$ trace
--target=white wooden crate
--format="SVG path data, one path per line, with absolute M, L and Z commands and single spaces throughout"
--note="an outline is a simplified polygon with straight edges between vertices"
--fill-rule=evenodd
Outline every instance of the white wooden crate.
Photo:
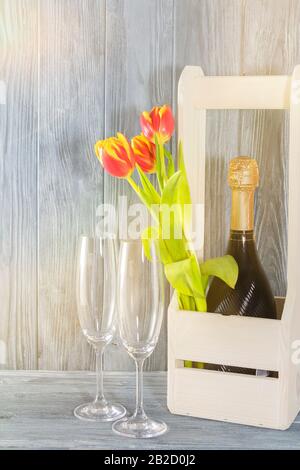
M 290 113 L 289 180 L 288 258 L 287 275 L 287 295 L 280 320 L 275 320 L 184 311 L 179 311 L 175 297 L 171 302 L 168 313 L 168 407 L 172 413 L 286 430 L 292 423 L 300 408 L 300 352 L 300 313 L 300 267 L 299 258 L 300 236 L 300 66 L 296 67 L 292 76 L 205 77 L 200 67 L 189 66 L 184 69 L 180 79 L 178 91 L 179 139 L 183 142 L 187 170 L 193 203 L 197 209 L 205 200 L 205 119 L 206 109 L 288 109 Z M 256 376 L 197 369 L 183 368 L 184 359 L 194 361 L 274 371 L 278 371 L 278 378 Z M 204 210 L 202 225 L 204 234 Z

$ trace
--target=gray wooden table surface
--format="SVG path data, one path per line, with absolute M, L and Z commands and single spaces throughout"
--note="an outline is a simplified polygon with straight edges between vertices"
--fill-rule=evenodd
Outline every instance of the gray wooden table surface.
M 169 425 L 169 432 L 163 436 L 154 439 L 139 441 L 116 436 L 112 433 L 110 424 L 98 424 L 80 421 L 73 416 L 73 410 L 75 406 L 90 399 L 94 392 L 95 374 L 87 372 L 20 372 L 0 371 L 0 449 L 7 449 L 157 449 L 161 450 L 178 449 L 300 449 L 300 415 L 288 431 L 277 431 L 193 418 L 176 416 L 169 413 L 166 404 L 166 372 L 153 372 L 145 374 L 145 408 L 149 415 L 163 419 Z M 124 404 L 130 412 L 134 409 L 135 397 L 135 378 L 133 373 L 108 372 L 105 378 L 107 397 Z

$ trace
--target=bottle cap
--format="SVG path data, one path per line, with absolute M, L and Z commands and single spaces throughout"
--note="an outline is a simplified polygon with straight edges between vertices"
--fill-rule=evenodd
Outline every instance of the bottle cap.
M 254 189 L 258 186 L 259 182 L 259 173 L 258 166 L 256 160 L 250 157 L 244 156 L 234 158 L 230 162 L 228 176 L 228 180 L 229 186 L 233 189 L 242 189 L 247 190 Z

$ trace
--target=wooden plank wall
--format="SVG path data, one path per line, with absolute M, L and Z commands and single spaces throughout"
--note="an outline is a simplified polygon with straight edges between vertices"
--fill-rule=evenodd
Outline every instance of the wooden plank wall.
M 23 2 L 16 0 L 0 1 L 0 79 L 6 84 L 6 97 L 5 104 L 0 104 L 0 217 L 1 223 L 0 246 L 0 340 L 6 344 L 6 353 L 7 363 L 0 366 L 11 368 L 25 368 L 34 369 L 38 367 L 37 346 L 37 328 L 38 322 L 37 299 L 37 203 L 38 193 L 37 189 L 38 137 L 38 65 L 37 61 L 38 13 L 35 0 Z
M 0 271 L 0 340 L 7 344 L 7 362 L 0 367 L 22 369 L 88 369 L 94 367 L 93 354 L 82 337 L 76 315 L 74 275 L 76 244 L 79 234 L 94 230 L 96 206 L 103 201 L 117 203 L 118 194 L 131 194 L 126 185 L 103 174 L 93 153 L 93 142 L 121 130 L 130 136 L 138 132 L 138 114 L 154 104 L 168 102 L 176 109 L 177 80 L 184 65 L 201 65 L 206 75 L 257 74 L 291 74 L 294 64 L 300 63 L 300 0 L 0 0 L 0 80 L 5 82 L 7 90 L 6 104 L 0 104 L 0 214 L 1 218 Z M 219 111 L 208 113 L 206 185 L 206 255 L 220 255 L 226 248 L 230 205 L 229 193 L 225 181 L 228 160 L 238 154 L 250 154 L 258 159 L 261 171 L 261 188 L 256 202 L 257 238 L 262 260 L 276 294 L 285 294 L 286 256 L 288 122 L 285 113 L 274 111 Z M 110 345 L 105 362 L 107 369 L 132 369 L 132 363 L 125 353 Z M 159 345 L 147 364 L 151 370 L 166 369 L 166 327 L 164 323 Z

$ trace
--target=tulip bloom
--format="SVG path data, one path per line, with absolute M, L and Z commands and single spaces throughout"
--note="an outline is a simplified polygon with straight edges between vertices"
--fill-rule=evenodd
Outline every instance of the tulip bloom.
M 95 152 L 104 169 L 111 175 L 120 178 L 129 178 L 135 167 L 135 159 L 133 151 L 126 137 L 122 133 L 117 133 L 117 137 L 112 137 L 99 141 L 95 145 Z
M 137 136 L 132 139 L 132 146 L 135 157 L 136 162 L 142 170 L 146 173 L 151 173 L 155 172 L 156 158 L 155 149 L 155 145 L 151 142 L 142 134 Z
M 155 134 L 160 144 L 164 144 L 169 141 L 171 137 L 174 130 L 174 119 L 171 108 L 166 105 L 160 107 L 153 107 L 150 113 L 146 112 L 141 113 L 140 122 L 143 134 L 147 138 L 153 143 L 155 143 Z

